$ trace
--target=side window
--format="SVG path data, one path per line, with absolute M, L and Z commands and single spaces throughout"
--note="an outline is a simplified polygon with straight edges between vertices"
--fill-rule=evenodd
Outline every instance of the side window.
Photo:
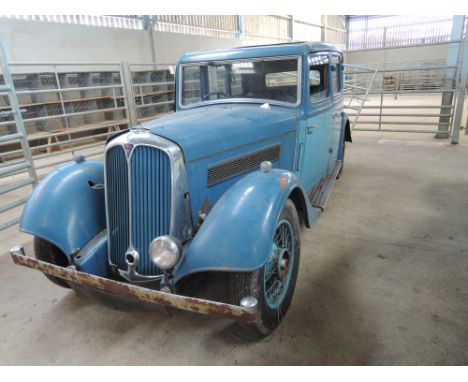
M 327 55 L 314 55 L 309 57 L 309 76 L 310 98 L 311 102 L 317 102 L 327 98 L 329 94 L 328 93 L 328 66 L 329 60 Z
M 334 94 L 340 93 L 342 89 L 342 61 L 341 56 L 335 55 L 332 56 L 331 67 L 331 71 L 332 69 L 331 76 L 332 86 Z

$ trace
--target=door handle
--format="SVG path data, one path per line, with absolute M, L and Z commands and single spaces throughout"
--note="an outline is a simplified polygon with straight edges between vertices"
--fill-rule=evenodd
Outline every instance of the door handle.
M 318 127 L 318 126 L 314 124 L 311 123 L 307 125 L 307 133 L 310 134 L 314 131 L 312 130 Z
M 295 171 L 298 172 L 300 170 L 300 166 L 302 158 L 304 145 L 305 144 L 301 143 L 299 145 L 296 165 L 295 167 Z
M 332 116 L 332 118 L 336 118 L 341 117 L 341 112 L 336 112 L 338 113 L 334 113 Z

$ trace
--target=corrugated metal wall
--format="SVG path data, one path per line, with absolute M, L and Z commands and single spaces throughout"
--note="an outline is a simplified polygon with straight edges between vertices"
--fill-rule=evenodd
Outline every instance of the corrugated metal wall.
M 442 43 L 450 41 L 450 36 L 452 25 L 452 16 L 351 16 L 349 20 L 349 42 L 348 49 L 353 50 L 379 48 L 398 46 L 403 46 L 434 43 Z
M 124 15 L 111 16 L 107 15 L 98 16 L 86 15 L 4 15 L 9 18 L 42 22 L 47 22 L 138 30 L 143 30 L 151 26 L 155 31 L 223 38 L 239 38 L 258 43 L 276 43 L 292 41 L 324 41 L 344 47 L 346 42 L 345 15 L 324 16 L 320 15 L 247 15 L 243 16 L 231 15 L 150 15 L 146 16 Z

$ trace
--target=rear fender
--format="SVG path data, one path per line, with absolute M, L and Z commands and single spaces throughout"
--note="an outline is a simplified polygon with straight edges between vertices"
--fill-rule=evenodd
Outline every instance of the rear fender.
M 343 113 L 342 126 L 339 144 L 340 145 L 337 159 L 339 160 L 343 160 L 344 152 L 344 147 L 347 141 L 348 142 L 352 142 L 350 123 L 348 117 L 346 113 Z
M 307 227 L 312 227 L 322 211 L 312 207 L 296 176 L 290 171 L 275 169 L 268 172 L 256 171 L 244 177 L 234 184 L 218 201 L 210 212 L 192 241 L 185 247 L 184 256 L 181 262 L 174 272 L 174 283 L 191 274 L 208 271 L 218 271 L 243 272 L 256 270 L 265 264 L 267 257 L 270 252 L 275 228 L 280 215 L 288 198 L 293 200 Z
M 74 163 L 61 167 L 43 179 L 34 189 L 27 201 L 20 222 L 20 230 L 48 241 L 57 246 L 70 260 L 74 250 L 82 248 L 101 231 L 106 228 L 105 212 L 104 187 L 90 187 L 94 185 L 103 185 L 104 179 L 103 163 L 96 161 L 85 161 L 80 163 Z

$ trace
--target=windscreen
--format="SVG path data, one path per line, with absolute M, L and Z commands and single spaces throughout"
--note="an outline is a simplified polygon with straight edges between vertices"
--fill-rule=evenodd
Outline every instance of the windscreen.
M 181 105 L 186 106 L 213 101 L 224 100 L 231 103 L 234 99 L 241 100 L 249 100 L 262 102 L 296 104 L 299 99 L 299 75 L 298 58 L 270 59 L 259 59 L 232 61 L 214 62 L 199 64 L 182 65 L 182 76 Z

